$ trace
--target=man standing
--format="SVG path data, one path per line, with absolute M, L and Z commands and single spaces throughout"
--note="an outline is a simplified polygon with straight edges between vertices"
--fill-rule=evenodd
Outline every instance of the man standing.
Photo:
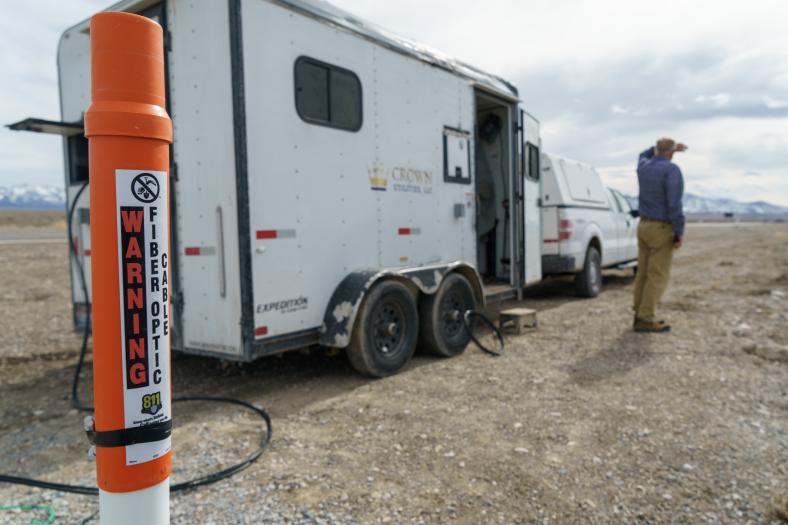
M 656 308 L 668 284 L 673 255 L 673 251 L 681 248 L 684 232 L 684 219 L 682 202 L 683 192 L 683 178 L 679 167 L 672 162 L 674 152 L 684 152 L 688 147 L 669 138 L 661 138 L 654 147 L 640 153 L 637 170 L 639 185 L 639 201 L 640 221 L 637 232 L 639 253 L 638 258 L 638 267 L 634 291 L 634 331 L 639 332 L 670 332 L 670 325 L 656 318 Z

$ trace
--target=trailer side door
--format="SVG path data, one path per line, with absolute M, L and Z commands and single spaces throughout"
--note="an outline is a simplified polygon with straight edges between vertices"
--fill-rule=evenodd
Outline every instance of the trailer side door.
M 523 190 L 523 219 L 524 225 L 523 234 L 524 252 L 522 277 L 522 285 L 527 285 L 537 282 L 542 279 L 541 254 L 542 241 L 541 222 L 540 178 L 541 173 L 540 164 L 540 155 L 541 143 L 539 129 L 539 122 L 536 118 L 521 110 L 521 134 L 522 138 L 521 147 L 520 173 Z
M 167 17 L 171 47 L 169 52 L 170 110 L 174 126 L 173 159 L 175 163 L 175 176 L 172 189 L 177 205 L 173 207 L 173 256 L 177 258 L 177 268 L 173 273 L 180 283 L 180 293 L 172 297 L 181 316 L 180 348 L 190 353 L 199 353 L 236 359 L 244 359 L 240 327 L 241 323 L 240 270 L 233 113 L 233 90 L 230 39 L 231 26 L 227 2 L 192 2 L 178 0 L 168 2 Z

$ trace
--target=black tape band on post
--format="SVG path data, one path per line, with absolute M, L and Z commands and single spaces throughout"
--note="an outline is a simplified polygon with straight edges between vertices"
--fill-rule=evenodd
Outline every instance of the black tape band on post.
M 172 432 L 172 419 L 163 422 L 137 427 L 107 431 L 86 431 L 89 439 L 96 447 L 120 447 L 143 443 L 156 442 L 166 438 L 170 436 Z

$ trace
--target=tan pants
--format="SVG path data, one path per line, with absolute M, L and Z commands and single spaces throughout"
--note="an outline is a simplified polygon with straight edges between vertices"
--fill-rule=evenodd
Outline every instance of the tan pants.
M 656 308 L 668 284 L 673 256 L 674 234 L 670 223 L 644 220 L 640 220 L 637 233 L 639 251 L 638 258 L 638 267 L 634 290 L 634 310 L 636 318 L 648 322 L 656 322 Z

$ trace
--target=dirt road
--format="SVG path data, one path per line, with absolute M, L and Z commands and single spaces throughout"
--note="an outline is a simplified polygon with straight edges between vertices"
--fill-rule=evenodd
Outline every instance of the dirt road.
M 343 356 L 290 354 L 239 368 L 208 359 L 178 356 L 174 361 L 175 392 L 239 396 L 267 407 L 275 421 L 272 447 L 257 464 L 232 480 L 172 498 L 173 523 L 457 523 L 642 524 L 769 523 L 775 519 L 773 498 L 788 494 L 788 363 L 782 362 L 788 339 L 788 225 L 747 225 L 720 227 L 689 226 L 685 248 L 679 251 L 662 313 L 675 326 L 672 335 L 643 335 L 630 332 L 631 272 L 608 272 L 603 294 L 595 300 L 575 300 L 568 282 L 551 281 L 531 290 L 523 304 L 539 310 L 540 330 L 522 337 L 508 337 L 505 357 L 493 358 L 472 349 L 449 361 L 419 355 L 405 372 L 384 380 L 368 381 L 353 373 Z M 65 245 L 0 245 L 0 471 L 86 484 L 95 482 L 78 414 L 69 408 L 67 393 L 80 339 L 71 330 Z M 252 447 L 259 436 L 254 419 L 221 406 L 176 405 L 174 482 L 231 461 Z M 0 485 L 0 505 L 45 504 L 61 517 L 55 523 L 78 523 L 96 510 L 96 499 Z M 46 509 L 34 511 L 0 511 L 0 523 L 29 523 L 31 518 L 45 519 Z M 91 379 L 87 373 L 83 390 L 87 398 Z

